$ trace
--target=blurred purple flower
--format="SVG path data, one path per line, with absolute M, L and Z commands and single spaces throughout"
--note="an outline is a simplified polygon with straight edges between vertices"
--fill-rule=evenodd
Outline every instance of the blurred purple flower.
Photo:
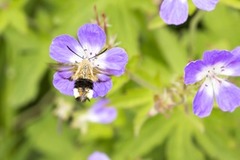
M 94 77 L 93 84 L 93 91 L 89 92 L 90 97 L 101 97 L 105 96 L 112 86 L 111 75 L 119 76 L 124 73 L 126 64 L 128 60 L 127 54 L 124 49 L 119 47 L 109 48 L 104 47 L 106 40 L 106 35 L 102 28 L 95 24 L 85 24 L 79 28 L 78 33 L 78 41 L 73 37 L 69 35 L 61 35 L 55 38 L 52 42 L 50 48 L 50 57 L 55 60 L 61 64 L 65 64 L 67 66 L 54 74 L 53 85 L 57 89 L 62 93 L 71 96 L 76 94 L 74 91 L 76 79 L 75 80 L 69 80 L 78 72 L 80 73 L 74 76 L 81 77 L 81 74 L 89 74 Z M 81 72 L 79 70 L 76 66 L 79 67 L 83 62 L 87 64 L 88 68 Z M 69 66 L 73 66 L 75 65 L 75 68 L 73 67 L 69 69 Z M 89 70 L 90 73 L 85 72 Z
M 185 68 L 185 72 L 184 81 L 186 85 L 193 84 L 204 79 L 204 81 L 197 93 L 194 99 L 193 104 L 193 110 L 196 115 L 200 117 L 205 117 L 210 115 L 213 106 L 214 100 L 214 96 L 219 106 L 222 111 L 227 111 L 231 112 L 235 110 L 236 107 L 240 106 L 240 88 L 229 82 L 222 76 L 240 76 L 240 47 L 231 52 L 223 50 L 216 50 L 206 51 L 203 56 L 203 60 L 198 60 L 188 63 Z
M 116 119 L 117 115 L 117 110 L 115 108 L 107 106 L 109 102 L 107 99 L 101 99 L 91 107 L 88 111 L 87 116 L 87 120 L 92 122 L 106 124 L 110 123 Z
M 110 159 L 105 153 L 97 151 L 95 151 L 95 152 L 91 154 L 88 158 L 88 160 L 110 160 Z
M 161 18 L 166 22 L 164 23 L 178 25 L 183 23 L 187 20 L 188 14 L 188 4 L 187 0 L 163 0 L 162 4 L 160 5 L 160 9 L 159 13 Z M 215 7 L 219 0 L 192 0 L 196 7 L 202 10 L 208 11 L 212 11 Z

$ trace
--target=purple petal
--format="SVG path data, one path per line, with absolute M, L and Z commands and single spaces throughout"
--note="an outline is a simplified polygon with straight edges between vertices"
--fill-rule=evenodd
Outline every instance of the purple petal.
M 103 48 L 106 41 L 106 36 L 102 28 L 95 24 L 84 24 L 78 31 L 78 35 L 79 41 L 81 45 L 84 49 L 86 53 L 91 54 L 88 56 L 94 55 L 100 52 L 101 49 Z
M 105 96 L 112 87 L 112 82 L 110 78 L 108 76 L 104 75 L 98 75 L 99 81 L 98 81 L 94 83 L 93 92 L 94 90 L 93 98 L 100 97 L 101 97 Z M 105 81 L 100 81 L 103 80 Z
M 193 108 L 194 114 L 200 117 L 204 117 L 209 116 L 212 110 L 213 105 L 214 101 L 213 94 L 213 89 L 210 81 L 209 80 L 205 80 L 205 81 L 200 88 L 197 93 L 194 99 L 193 104 Z
M 231 52 L 223 50 L 222 51 L 218 50 L 213 50 L 211 51 L 207 51 L 204 53 L 203 60 L 207 65 L 212 66 L 212 68 L 214 71 L 216 73 L 220 75 L 233 76 L 239 76 L 240 74 L 240 56 L 234 56 Z
M 236 48 L 231 51 L 231 52 L 234 56 L 233 60 L 228 64 L 227 64 L 225 68 L 226 68 L 225 70 L 226 74 L 225 72 L 224 75 L 231 76 L 240 76 L 240 47 L 236 47 Z
M 207 65 L 211 65 L 211 66 L 216 64 L 220 64 L 225 65 L 232 61 L 233 57 L 233 54 L 232 56 L 231 52 L 224 50 L 212 50 L 204 52 L 203 58 L 203 62 Z
M 59 72 L 57 72 L 54 74 L 53 83 L 54 87 L 62 93 L 68 95 L 73 96 L 74 81 L 70 81 L 67 79 L 66 78 L 69 73 L 65 73 L 63 77 L 63 74 Z
M 206 75 L 207 74 L 204 69 L 206 68 L 205 64 L 200 60 L 196 60 L 198 61 L 195 61 L 188 63 L 186 67 L 185 68 L 184 82 L 186 85 L 195 83 L 203 79 Z
M 236 56 L 240 56 L 240 46 L 238 47 L 237 47 L 231 51 L 232 54 Z
M 108 100 L 106 99 L 102 99 L 98 101 L 89 111 L 88 116 L 88 120 L 92 122 L 95 122 L 105 124 L 110 123 L 115 120 L 117 116 L 117 112 L 115 108 L 111 107 L 107 107 L 106 105 L 108 104 Z
M 233 76 L 240 76 L 240 56 L 235 56 L 231 62 L 225 66 L 224 70 L 222 74 L 222 75 Z
M 98 67 L 102 70 L 103 70 L 105 74 L 119 76 L 123 74 L 124 73 L 126 64 L 128 60 L 128 57 L 124 49 L 117 47 L 116 47 L 108 50 L 99 56 L 98 57 L 98 58 L 94 64 L 94 65 Z
M 211 10 L 215 9 L 215 7 L 219 0 L 193 0 L 193 2 L 197 8 L 207 11 L 211 11 Z
M 50 46 L 50 57 L 55 60 L 59 62 L 66 63 L 72 62 L 73 63 L 77 61 L 78 62 L 80 62 L 82 59 L 83 53 L 84 53 L 81 47 L 80 46 L 79 42 L 74 38 L 68 35 L 63 35 L 59 36 L 54 39 L 53 40 Z M 78 55 L 80 56 L 77 56 Z
M 218 103 L 220 109 L 224 111 L 228 111 L 230 112 L 234 111 L 236 107 L 240 106 L 240 88 L 239 88 L 233 84 L 228 82 L 224 80 L 219 81 L 215 80 L 214 79 L 213 85 L 214 83 L 214 89 L 217 103 Z
M 91 154 L 88 158 L 88 160 L 110 160 L 110 159 L 105 153 L 96 151 L 95 152 Z
M 164 23 L 178 25 L 183 23 L 187 20 L 188 14 L 188 7 L 187 0 L 164 0 L 161 5 L 159 13 L 161 18 L 166 22 Z

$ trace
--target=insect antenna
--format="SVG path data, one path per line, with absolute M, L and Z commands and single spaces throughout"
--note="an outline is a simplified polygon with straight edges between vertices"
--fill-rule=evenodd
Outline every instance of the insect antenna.
M 94 58 L 102 54 L 106 51 L 107 51 L 108 48 L 104 48 L 104 49 L 99 52 L 99 53 L 94 56 L 88 59 L 90 59 Z
M 73 53 L 79 57 L 83 59 L 85 58 L 83 57 L 82 57 L 75 52 L 68 46 L 66 47 Z

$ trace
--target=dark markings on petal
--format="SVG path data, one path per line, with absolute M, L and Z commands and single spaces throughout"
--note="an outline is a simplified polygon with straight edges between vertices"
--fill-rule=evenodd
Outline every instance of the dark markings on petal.
M 91 58 L 97 59 L 97 55 L 98 56 L 102 54 L 106 51 L 107 51 L 108 48 L 103 48 L 105 49 L 102 49 L 99 53 L 94 56 L 88 59 L 93 59 Z M 91 53 L 90 52 L 90 54 L 91 54 Z
M 83 59 L 85 58 L 83 57 L 82 57 L 76 53 L 68 46 L 66 47 L 73 53 L 79 57 Z

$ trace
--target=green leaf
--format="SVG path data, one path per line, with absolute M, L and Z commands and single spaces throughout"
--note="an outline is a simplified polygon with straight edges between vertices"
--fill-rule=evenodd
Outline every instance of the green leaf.
M 228 44 L 230 44 L 230 49 L 231 49 L 239 45 L 239 39 L 235 36 L 240 34 L 240 29 L 239 31 L 240 25 L 238 22 L 240 16 L 237 10 L 233 10 L 230 8 L 219 4 L 215 10 L 213 12 L 207 13 L 203 20 L 204 24 L 209 31 L 210 32 L 213 34 L 215 34 L 217 42 L 218 41 L 222 41 Z M 220 46 L 219 48 L 221 47 L 221 49 L 229 49 L 227 48 L 223 48 L 224 46 Z M 215 18 L 217 17 L 222 17 L 220 18 Z
M 9 23 L 9 20 L 7 16 L 7 12 L 4 10 L 0 10 L 0 34 L 3 32 Z
M 162 55 L 163 55 L 168 64 L 175 73 L 180 73 L 182 75 L 184 66 L 187 64 L 187 52 L 185 48 L 179 43 L 175 33 L 166 28 L 162 28 L 161 30 L 157 30 L 155 33 L 155 37 L 160 50 Z
M 11 9 L 13 10 L 9 11 L 8 16 L 9 22 L 15 29 L 21 33 L 27 33 L 28 29 L 27 23 L 27 19 L 25 14 L 22 10 L 18 9 Z
M 56 116 L 55 118 L 52 113 L 48 111 L 42 117 L 42 118 L 35 121 L 28 127 L 27 131 L 27 135 L 29 138 L 29 140 L 33 147 L 39 151 L 44 154 L 44 157 L 49 157 L 49 159 L 71 159 L 71 155 L 73 155 L 75 151 L 74 145 L 72 143 L 70 138 L 71 133 L 67 130 L 62 130 L 62 133 L 59 133 L 57 129 L 57 124 L 58 124 Z
M 238 0 L 221 0 L 220 2 L 224 4 L 233 8 L 240 9 L 240 1 Z
M 159 15 L 155 16 L 154 16 L 149 23 L 148 26 L 149 29 L 155 29 L 160 28 L 166 25 L 164 21 L 161 19 Z
M 136 117 L 134 119 L 134 135 L 137 136 L 138 136 L 140 131 L 142 128 L 142 127 L 146 121 L 149 117 L 149 113 L 150 109 L 154 106 L 153 100 L 152 102 L 145 104 L 144 104 L 136 110 Z
M 125 48 L 128 54 L 130 60 L 133 56 L 139 54 L 138 43 L 138 31 L 139 25 L 137 21 L 136 22 L 135 12 L 122 4 L 121 2 L 117 3 L 110 4 L 107 6 L 106 7 L 107 9 L 105 10 L 108 17 L 110 21 L 109 21 L 112 27 L 108 29 L 110 29 L 110 35 L 115 35 L 117 32 L 117 41 L 119 41 L 121 47 Z M 128 24 L 126 25 L 119 25 L 119 22 L 121 22 L 121 24 Z M 126 39 L 126 35 L 130 35 L 132 36 L 128 36 Z
M 128 90 L 128 92 L 124 94 L 120 94 L 117 96 L 112 96 L 108 97 L 111 99 L 111 105 L 112 105 L 118 108 L 130 108 L 139 106 L 143 104 L 150 103 L 153 101 L 153 93 L 147 89 L 141 88 L 138 88 L 134 89 Z
M 17 32 L 12 31 L 14 30 L 9 30 L 6 35 L 8 42 L 7 58 L 9 65 L 7 72 L 7 103 L 9 107 L 16 108 L 21 107 L 24 103 L 28 102 L 35 97 L 38 91 L 41 78 L 46 70 L 49 59 L 48 50 L 49 45 L 49 41 L 47 41 L 39 35 L 35 37 L 35 34 L 29 34 L 26 38 Z M 38 43 L 41 43 L 41 46 L 37 46 Z
M 113 158 L 114 160 L 133 159 L 134 159 L 148 153 L 150 151 L 155 147 L 162 144 L 173 130 L 174 129 L 175 121 L 171 119 L 166 119 L 165 117 L 161 116 L 157 116 L 150 119 L 150 120 L 145 123 L 138 137 L 132 137 L 128 139 L 122 140 L 122 144 L 118 147 L 114 153 Z
M 191 121 L 196 118 L 191 115 L 187 115 L 182 112 L 178 112 L 176 116 L 174 118 L 177 122 L 174 130 L 169 137 L 169 139 L 167 142 L 167 155 L 168 159 L 181 160 L 191 159 L 198 160 L 203 160 L 204 158 L 204 156 L 194 143 L 192 139 L 193 135 L 193 131 L 195 130 L 195 126 Z M 181 119 L 181 121 L 178 120 Z

